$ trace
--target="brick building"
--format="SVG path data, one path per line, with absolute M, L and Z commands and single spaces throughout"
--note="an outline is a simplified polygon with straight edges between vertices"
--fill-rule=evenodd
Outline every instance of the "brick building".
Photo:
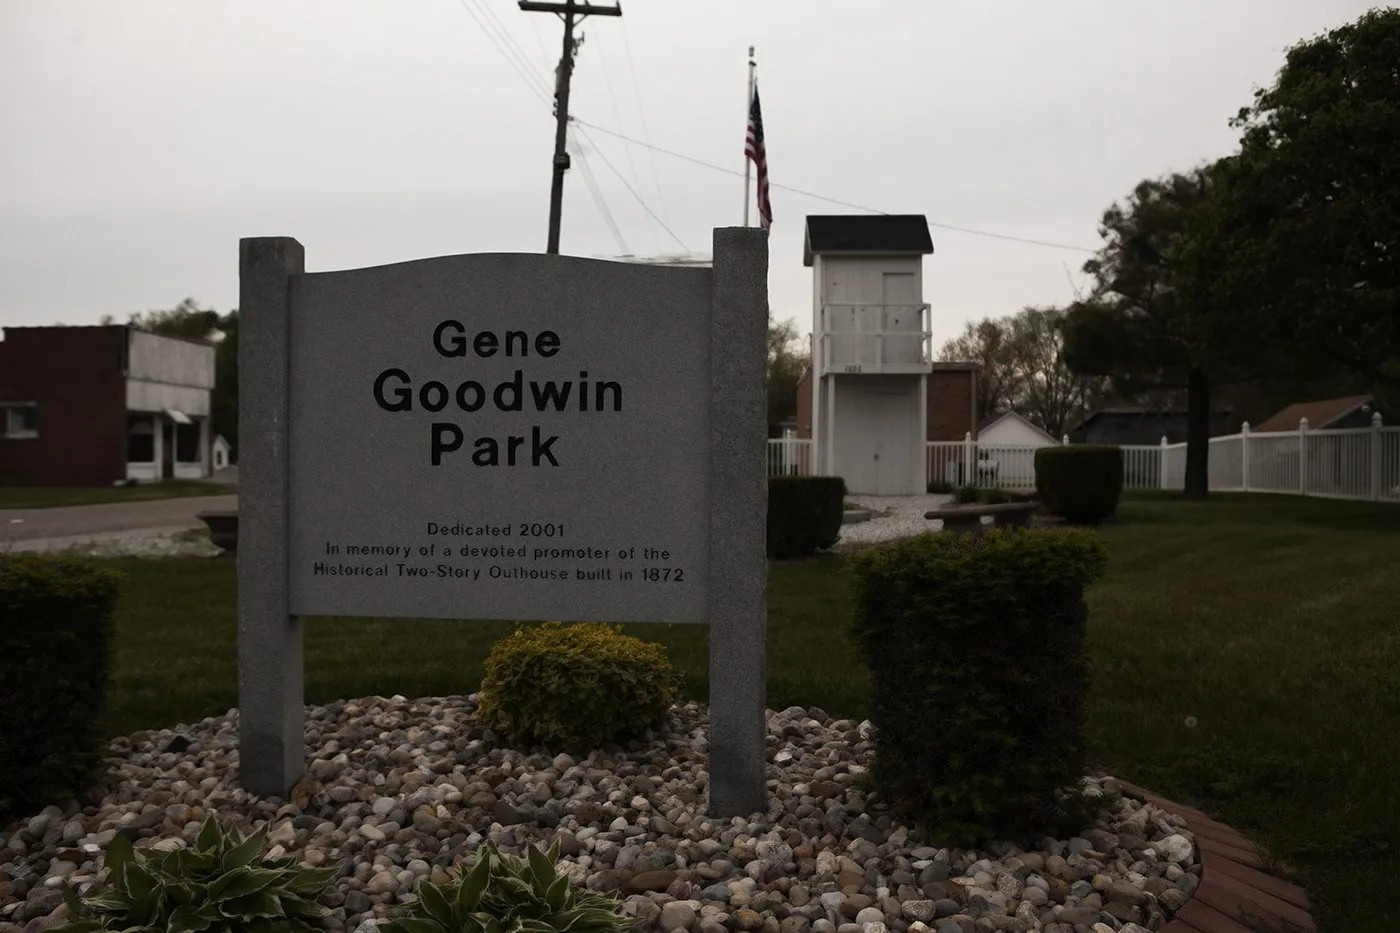
M 211 343 L 153 334 L 123 325 L 6 327 L 0 340 L 0 484 L 19 486 L 89 486 L 209 476 L 212 438 L 209 426 L 211 394 L 215 381 L 215 349 Z

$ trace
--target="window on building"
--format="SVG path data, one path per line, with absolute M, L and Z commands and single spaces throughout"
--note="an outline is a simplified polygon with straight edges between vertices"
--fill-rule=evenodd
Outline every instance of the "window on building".
M 38 436 L 37 407 L 35 403 L 26 402 L 22 403 L 0 403 L 0 437 L 16 439 L 34 438 Z
M 131 463 L 153 463 L 155 458 L 154 433 L 150 415 L 128 416 L 128 430 L 127 461 Z
M 176 461 L 183 463 L 196 463 L 200 461 L 200 426 L 197 422 L 190 424 L 179 424 L 175 425 L 176 435 Z

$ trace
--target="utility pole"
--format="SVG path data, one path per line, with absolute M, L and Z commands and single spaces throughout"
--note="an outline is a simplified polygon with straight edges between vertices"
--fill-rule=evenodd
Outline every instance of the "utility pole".
M 574 39 L 574 26 L 588 15 L 622 16 L 620 5 L 608 7 L 572 0 L 557 2 L 550 0 L 518 0 L 521 11 L 556 13 L 564 23 L 562 51 L 556 77 L 555 104 L 556 130 L 551 195 L 547 254 L 559 254 L 559 247 L 564 176 L 570 166 L 570 159 L 565 148 L 569 115 L 569 97 L 574 58 L 578 45 Z

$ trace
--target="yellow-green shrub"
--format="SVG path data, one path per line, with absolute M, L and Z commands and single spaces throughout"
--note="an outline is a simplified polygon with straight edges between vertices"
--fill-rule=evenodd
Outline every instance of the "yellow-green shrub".
M 495 645 L 485 662 L 478 714 L 485 725 L 517 742 L 586 749 L 635 737 L 648 728 L 661 725 L 680 693 L 682 673 L 668 661 L 662 646 L 622 634 L 621 627 L 598 623 L 563 624 L 552 622 L 520 629 Z

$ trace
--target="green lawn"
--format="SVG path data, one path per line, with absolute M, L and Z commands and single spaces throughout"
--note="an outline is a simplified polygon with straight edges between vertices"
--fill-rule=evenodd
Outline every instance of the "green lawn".
M 1089 734 L 1095 763 L 1177 799 L 1198 804 L 1266 842 L 1294 869 L 1318 906 L 1325 931 L 1390 930 L 1400 923 L 1393 892 L 1400 872 L 1400 729 L 1400 508 L 1267 496 L 1221 496 L 1200 505 L 1148 495 L 1125 501 L 1117 521 L 1101 529 L 1112 555 L 1109 575 L 1090 590 L 1094 679 Z M 217 560 L 111 561 L 130 575 L 122 607 L 108 727 L 115 735 L 222 713 L 236 703 L 234 566 Z M 488 647 L 511 628 L 505 623 L 314 618 L 306 628 L 306 690 L 310 702 L 371 694 L 428 695 L 475 690 Z M 841 639 L 850 608 L 847 578 L 839 557 L 773 565 L 770 575 L 769 706 L 817 705 L 838 716 L 866 714 L 865 672 Z M 691 696 L 706 696 L 706 632 L 692 626 L 630 626 L 632 633 L 663 643 L 688 674 Z
M 236 494 L 237 485 L 185 480 L 168 480 L 132 486 L 78 487 L 0 487 L 0 510 L 62 507 L 118 503 L 189 497 Z

